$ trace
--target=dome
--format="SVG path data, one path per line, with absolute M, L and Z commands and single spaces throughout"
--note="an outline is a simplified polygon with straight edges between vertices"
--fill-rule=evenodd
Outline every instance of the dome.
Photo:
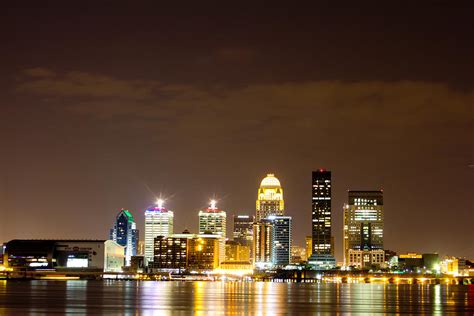
M 273 175 L 275 174 L 267 174 L 267 175 L 261 182 L 260 187 L 281 187 L 280 181 Z

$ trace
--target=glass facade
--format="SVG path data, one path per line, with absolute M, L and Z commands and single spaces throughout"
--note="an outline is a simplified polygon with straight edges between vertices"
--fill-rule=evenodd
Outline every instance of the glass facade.
M 353 265 L 354 261 L 350 259 L 353 258 L 357 251 L 364 252 L 363 255 L 367 258 L 376 258 L 375 254 L 366 254 L 366 252 L 372 252 L 378 250 L 383 250 L 383 191 L 348 191 L 348 203 L 344 207 L 344 260 L 346 265 Z M 369 264 L 376 263 L 378 264 L 378 260 L 370 260 Z
M 332 224 L 331 215 L 331 172 L 323 169 L 312 172 L 312 254 L 308 261 L 312 265 L 317 269 L 329 269 L 335 267 L 335 260 L 333 255 L 331 229 Z
M 273 263 L 273 238 L 274 238 L 272 221 L 267 219 L 262 219 L 262 220 L 254 224 L 253 228 L 254 240 L 253 246 L 254 262 L 257 268 L 261 268 L 271 266 Z
M 292 218 L 289 216 L 270 216 L 269 219 L 271 220 L 273 227 L 273 242 L 272 259 L 273 265 L 278 266 L 285 266 L 290 264 L 291 258 L 291 252 L 292 230 L 291 231 L 292 223 Z
M 154 243 L 154 253 L 153 268 L 157 269 L 172 270 L 178 270 L 178 272 L 186 269 L 187 261 L 187 246 L 188 238 L 184 237 L 166 237 L 160 236 L 155 238 Z
M 131 213 L 127 210 L 122 209 L 117 216 L 114 225 L 110 231 L 110 239 L 114 241 L 120 245 L 125 247 L 125 265 L 130 266 L 131 261 L 131 257 L 137 255 L 137 246 L 139 238 L 139 233 L 136 227 L 135 221 Z
M 243 245 L 247 246 L 251 246 L 253 241 L 253 230 L 254 216 L 248 215 L 233 215 L 233 240 Z
M 144 250 L 145 260 L 146 264 L 153 261 L 154 255 L 154 239 L 159 236 L 167 237 L 173 233 L 173 226 L 174 214 L 172 211 L 165 208 L 161 205 L 156 205 L 148 208 L 145 212 L 145 237 Z
M 321 254 L 326 255 L 332 255 L 331 242 L 331 171 L 319 170 L 312 173 L 312 248 L 312 254 L 315 255 Z

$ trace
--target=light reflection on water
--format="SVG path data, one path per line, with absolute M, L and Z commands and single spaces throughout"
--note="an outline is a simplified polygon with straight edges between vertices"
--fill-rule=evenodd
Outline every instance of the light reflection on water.
M 97 314 L 108 313 L 132 315 L 139 314 L 186 314 L 193 313 L 197 315 L 222 314 L 239 315 L 244 314 L 273 315 L 287 313 L 342 312 L 365 313 L 412 313 L 421 314 L 474 313 L 474 286 L 456 285 L 360 284 L 310 284 L 257 282 L 253 283 L 225 282 L 179 282 L 125 281 L 7 281 L 0 280 L 0 315 L 8 314 L 15 315 L 28 314 L 75 313 L 79 314 L 92 313 Z

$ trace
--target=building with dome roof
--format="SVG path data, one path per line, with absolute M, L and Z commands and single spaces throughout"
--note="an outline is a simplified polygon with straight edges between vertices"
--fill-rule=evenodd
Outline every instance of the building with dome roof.
M 261 182 L 260 187 L 258 191 L 256 203 L 256 221 L 258 222 L 262 219 L 266 218 L 273 215 L 280 216 L 284 214 L 284 205 L 283 190 L 281 186 L 280 181 L 276 178 L 274 174 L 268 174 Z

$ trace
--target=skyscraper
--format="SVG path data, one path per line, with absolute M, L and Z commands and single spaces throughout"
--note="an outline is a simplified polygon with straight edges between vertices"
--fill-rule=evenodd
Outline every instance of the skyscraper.
M 253 237 L 254 235 L 253 247 L 254 263 L 257 268 L 265 268 L 269 267 L 273 265 L 273 240 L 274 236 L 273 231 L 273 224 L 271 220 L 267 219 L 263 219 L 253 225 Z
M 131 261 L 131 257 L 137 255 L 137 245 L 139 238 L 139 233 L 136 228 L 136 224 L 134 219 L 132 215 L 128 210 L 122 209 L 118 214 L 115 221 L 114 225 L 110 231 L 110 239 L 122 246 L 124 246 L 125 264 L 126 266 L 130 266 Z
M 289 264 L 291 259 L 292 229 L 292 217 L 288 216 L 270 216 L 267 218 L 271 221 L 273 228 L 273 238 L 272 261 L 273 265 L 278 266 L 285 266 Z
M 383 237 L 383 191 L 348 191 L 348 203 L 344 205 L 344 240 L 344 264 L 348 266 L 351 265 L 361 268 L 372 265 L 378 265 L 384 262 Z
M 327 269 L 335 266 L 335 260 L 332 255 L 331 242 L 331 172 L 321 169 L 320 170 L 312 172 L 312 247 L 312 254 L 308 261 L 311 264 L 317 269 Z
M 146 264 L 153 261 L 154 255 L 154 239 L 159 236 L 167 237 L 173 233 L 173 225 L 174 213 L 164 207 L 164 200 L 159 199 L 156 204 L 149 207 L 145 212 L 145 260 Z
M 226 212 L 217 208 L 215 200 L 211 200 L 210 205 L 207 209 L 199 211 L 199 234 L 207 234 L 211 233 L 215 235 L 219 235 L 221 237 L 219 240 L 219 263 L 225 260 L 225 249 L 226 227 Z
M 243 245 L 248 246 L 252 246 L 253 236 L 253 228 L 254 216 L 246 215 L 233 215 L 233 240 Z
M 256 220 L 257 222 L 269 216 L 274 215 L 279 216 L 284 215 L 284 207 L 283 190 L 281 186 L 280 181 L 272 174 L 268 174 L 261 182 L 257 197 L 256 204 Z
M 226 236 L 226 212 L 217 208 L 215 200 L 211 200 L 210 205 L 207 209 L 199 211 L 199 233 L 202 234 L 209 232 L 214 233 L 212 234 L 217 234 L 225 238 Z

